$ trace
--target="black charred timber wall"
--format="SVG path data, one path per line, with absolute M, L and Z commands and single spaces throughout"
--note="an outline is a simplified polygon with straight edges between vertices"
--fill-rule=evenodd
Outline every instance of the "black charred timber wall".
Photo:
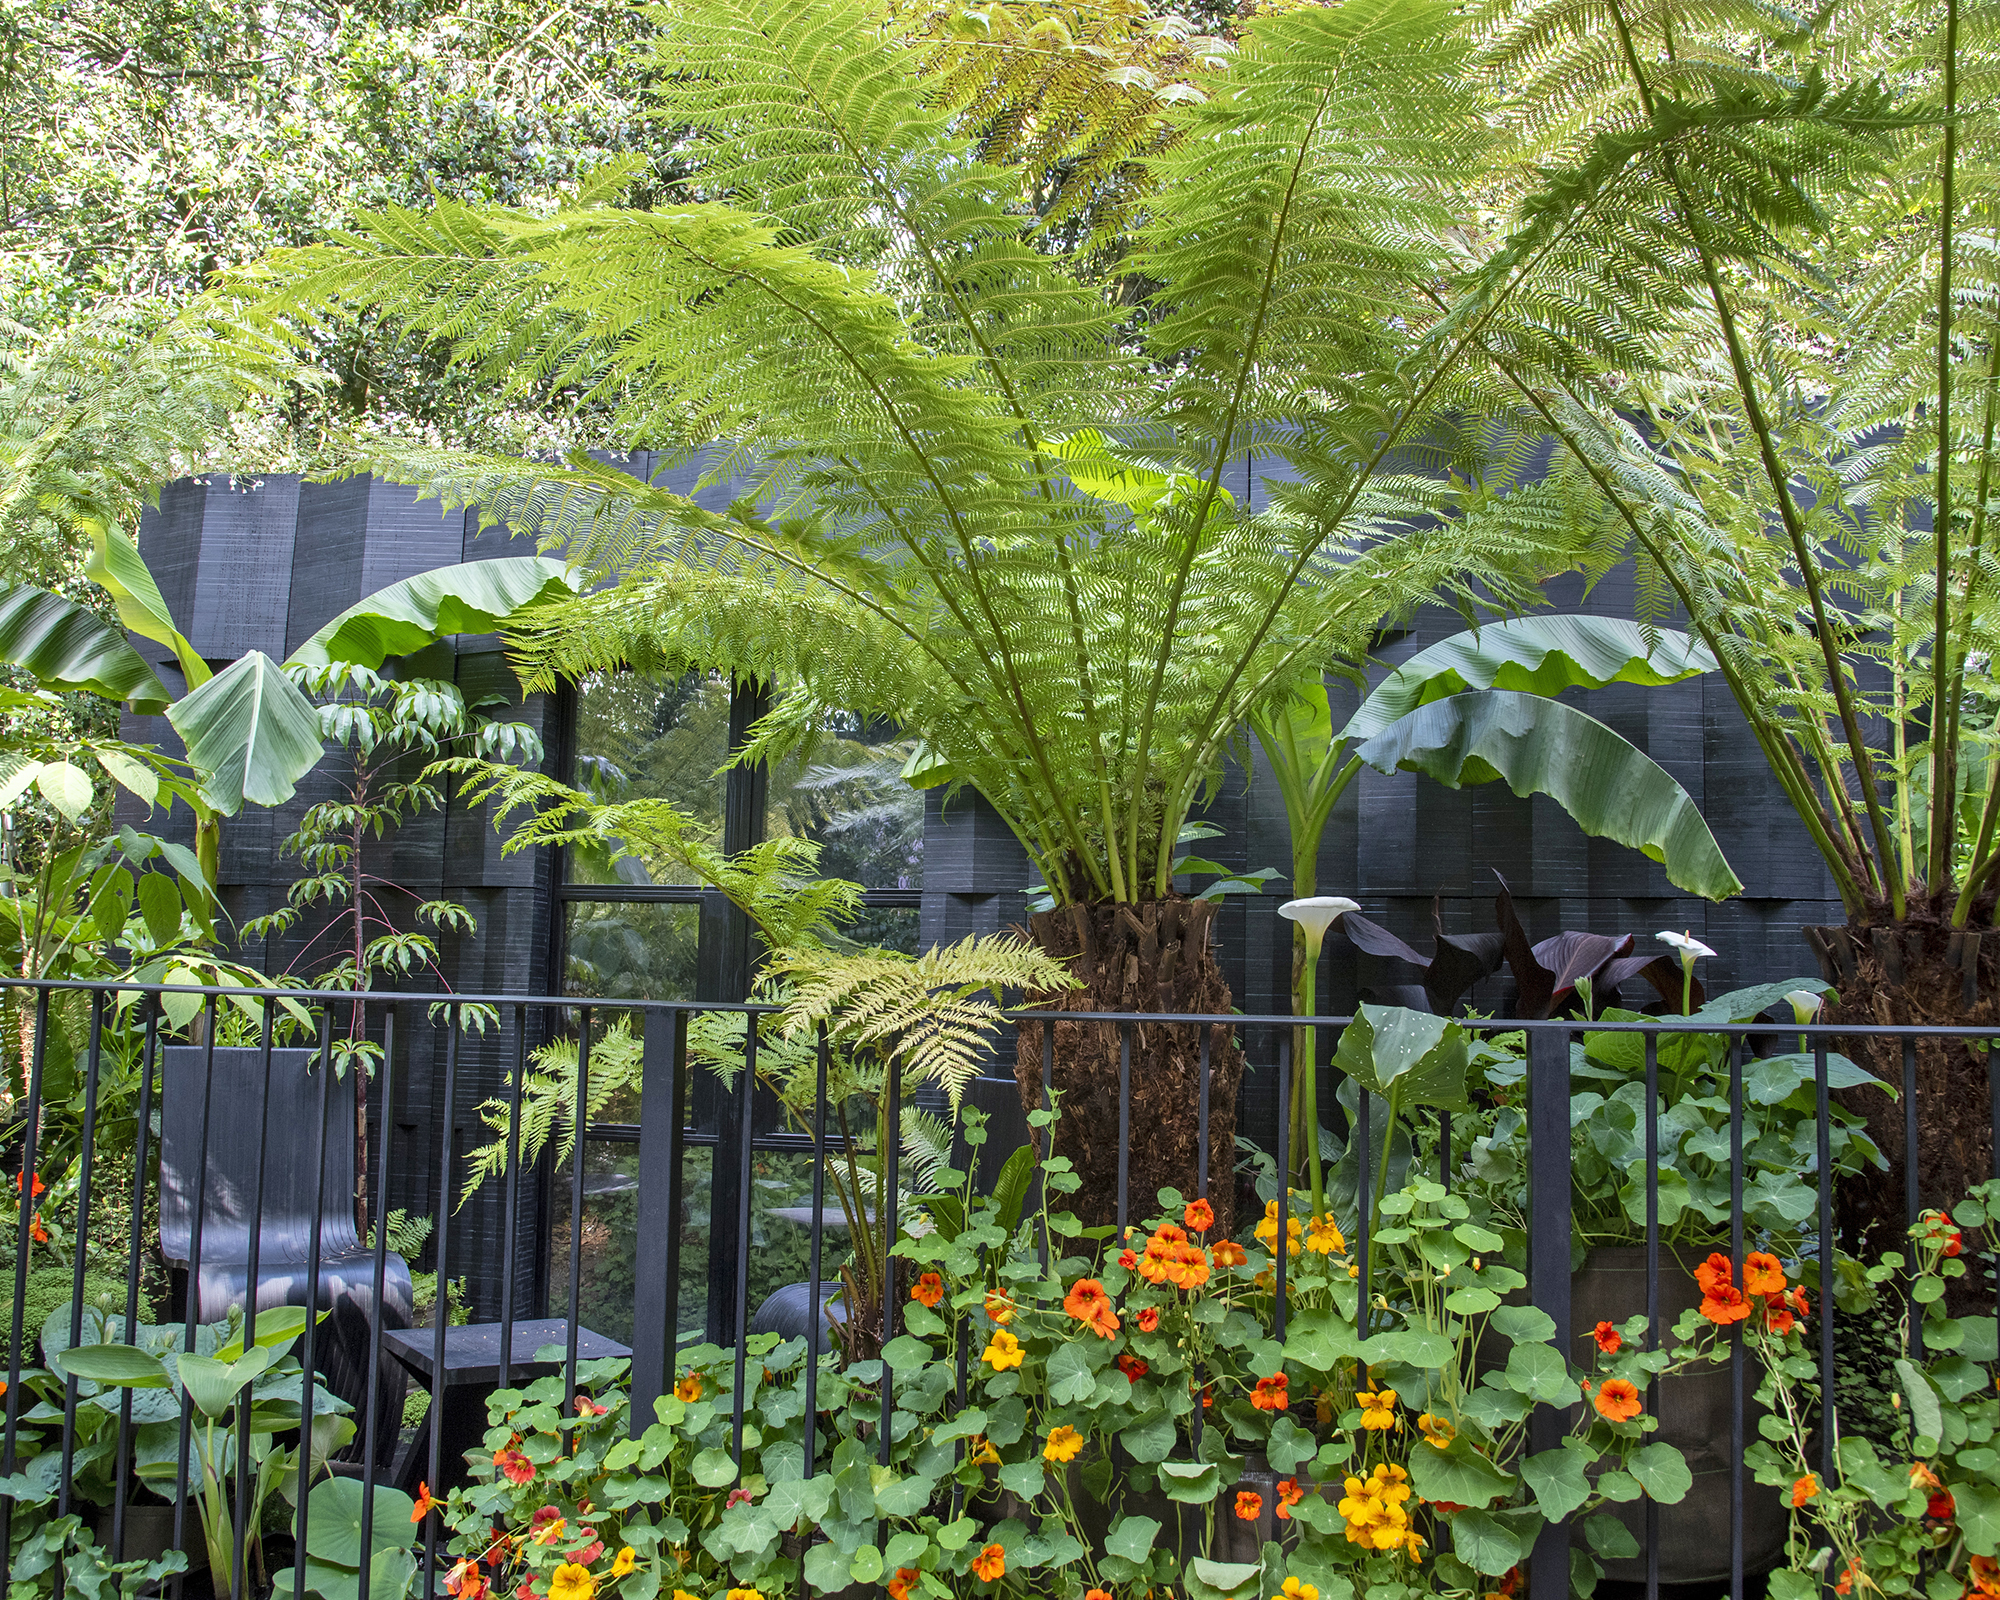
M 1842 919 L 1830 878 L 1774 782 L 1724 685 L 1713 675 L 1671 688 L 1572 691 L 1569 698 L 1645 750 L 1689 789 L 1746 889 L 1722 906 L 1684 895 L 1639 853 L 1586 837 L 1551 800 L 1515 798 L 1501 783 L 1452 792 L 1414 774 L 1363 773 L 1335 811 L 1320 847 L 1318 892 L 1345 895 L 1420 950 L 1429 948 L 1433 896 L 1449 933 L 1491 928 L 1495 869 L 1506 876 L 1532 938 L 1572 929 L 1631 935 L 1648 945 L 1659 929 L 1690 930 L 1719 952 L 1702 973 L 1711 990 L 1816 971 L 1800 927 Z M 199 651 L 221 663 L 255 647 L 280 658 L 343 608 L 397 578 L 461 560 L 532 552 L 530 545 L 397 487 L 362 479 L 322 486 L 275 476 L 242 485 L 220 478 L 173 484 L 141 525 L 141 549 Z M 460 899 L 479 916 L 477 934 L 444 942 L 448 977 L 462 991 L 552 993 L 550 916 L 553 863 L 521 854 L 503 859 L 489 817 L 451 804 L 384 842 L 383 870 L 425 893 Z M 921 923 L 925 945 L 1024 924 L 1031 870 L 1013 833 L 977 795 L 928 796 Z M 276 854 L 304 807 L 333 790 L 341 772 L 329 761 L 286 808 L 236 818 L 224 834 L 222 898 L 235 917 L 255 917 L 281 902 L 297 864 Z M 1230 898 L 1216 923 L 1221 958 L 1239 1009 L 1270 1013 L 1287 1008 L 1290 927 L 1275 914 L 1289 886 L 1276 882 L 1265 896 Z M 443 1108 L 428 1039 L 404 1042 L 391 1121 L 397 1188 L 414 1209 L 431 1209 Z M 1200 851 L 1233 867 L 1290 869 L 1283 805 L 1259 757 L 1248 775 L 1232 763 L 1207 817 L 1225 831 Z M 476 1316 L 497 1307 L 501 1199 L 495 1185 L 456 1215 L 451 1256 L 471 1267 Z M 511 1025 L 462 1049 L 456 1148 L 484 1140 L 474 1111 L 514 1056 Z M 1318 985 L 1322 1014 L 1344 1014 L 1369 985 L 1411 980 L 1408 974 L 1330 939 Z M 469 694 L 516 691 L 494 639 L 459 639 L 454 660 L 414 668 L 455 678 Z M 1266 1138 L 1275 1126 L 1275 1074 L 1269 1042 L 1251 1039 L 1239 1127 Z M 1621 568 L 1587 594 L 1574 576 L 1546 586 L 1552 608 L 1633 617 L 1632 574 Z M 1437 608 L 1381 642 L 1378 659 L 1391 665 L 1463 628 L 1457 613 Z M 973 1098 L 996 1113 L 995 1146 L 1004 1149 L 1023 1128 L 1011 1084 L 980 1085 Z M 300 950 L 310 928 L 249 956 L 272 970 L 319 970 Z M 553 757 L 561 744 L 553 707 L 537 697 L 511 714 L 542 727 Z M 1504 976 L 1485 981 L 1468 999 L 1478 1009 L 1502 1014 L 1510 994 Z M 129 736 L 172 742 L 165 719 L 127 718 Z M 1360 699 L 1352 686 L 1335 684 L 1336 725 Z M 1265 497 L 1240 469 L 1229 488 L 1255 505 Z M 620 464 L 651 476 L 662 458 L 643 454 Z M 695 471 L 677 467 L 660 479 L 690 490 Z M 135 638 L 150 661 L 166 652 Z M 190 831 L 184 811 L 167 828 Z

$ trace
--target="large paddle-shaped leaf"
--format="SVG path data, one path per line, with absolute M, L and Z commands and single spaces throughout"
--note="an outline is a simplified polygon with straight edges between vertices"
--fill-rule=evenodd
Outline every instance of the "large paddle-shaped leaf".
M 93 544 L 93 553 L 86 564 L 86 574 L 112 594 L 121 621 L 131 631 L 173 648 L 190 690 L 208 681 L 211 670 L 176 627 L 165 601 L 134 543 L 118 530 L 101 521 L 87 518 L 84 524 Z
M 487 632 L 528 605 L 573 593 L 572 581 L 563 562 L 543 557 L 512 557 L 474 561 L 427 572 L 385 587 L 356 604 L 317 631 L 289 660 L 288 667 L 320 668 L 336 662 L 378 668 L 386 658 L 421 650 L 443 635 Z
M 113 701 L 130 701 L 135 711 L 151 715 L 164 709 L 172 697 L 149 666 L 119 631 L 75 603 L 31 585 L 12 585 L 0 590 L 0 659 L 27 671 L 46 689 L 92 693 Z
M 1689 892 L 1717 901 L 1743 889 L 1690 796 L 1664 769 L 1604 724 L 1561 702 L 1523 693 L 1496 690 L 1455 695 L 1418 708 L 1360 746 L 1355 754 L 1379 771 L 1417 770 L 1452 788 L 1504 779 L 1516 795 L 1547 794 L 1588 834 L 1632 846 L 1663 865 L 1671 882 Z
M 281 805 L 293 795 L 297 782 L 317 763 L 322 753 L 319 715 L 312 704 L 268 656 L 254 650 L 185 696 L 166 713 L 185 744 L 189 760 L 201 773 L 203 797 L 217 812 L 233 816 L 246 801 L 267 806 Z
M 1716 669 L 1716 662 L 1706 647 L 1684 633 L 1665 629 L 1643 630 L 1631 621 L 1583 615 L 1536 615 L 1500 622 L 1453 636 L 1410 657 L 1372 692 L 1342 730 L 1342 739 L 1370 739 L 1418 707 L 1470 690 L 1494 688 L 1548 697 L 1569 688 L 1600 688 L 1616 682 L 1659 687 Z

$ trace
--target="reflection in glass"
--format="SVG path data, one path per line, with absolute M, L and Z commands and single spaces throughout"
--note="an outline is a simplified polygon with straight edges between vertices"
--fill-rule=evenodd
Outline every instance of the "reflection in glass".
M 795 757 L 780 763 L 771 775 L 767 837 L 790 835 L 812 839 L 822 846 L 819 875 L 849 879 L 871 889 L 921 889 L 924 798 L 900 775 L 913 747 L 892 725 L 843 711 L 825 713 L 817 740 L 803 759 Z
M 636 1146 L 587 1140 L 580 1310 L 582 1325 L 627 1344 L 632 1343 L 635 1280 L 638 1269 Z M 810 1244 L 811 1162 L 808 1156 L 759 1152 L 753 1166 L 752 1234 L 749 1255 L 749 1303 L 752 1313 L 775 1290 L 806 1279 Z M 709 1274 L 712 1150 L 691 1147 L 685 1157 L 677 1329 L 680 1344 L 699 1341 L 706 1329 Z M 565 1162 L 554 1175 L 548 1309 L 557 1316 L 566 1309 L 570 1272 L 570 1172 Z M 828 1220 L 822 1240 L 822 1278 L 834 1281 L 850 1255 L 839 1207 L 828 1194 Z M 647 1241 L 653 1271 L 665 1262 L 664 1244 Z
M 576 689 L 576 783 L 602 801 L 663 798 L 720 836 L 724 782 L 719 770 L 727 757 L 731 684 L 725 675 L 698 672 L 659 676 L 630 672 L 590 675 Z M 673 864 L 572 846 L 566 870 L 570 883 L 692 884 L 694 880 Z
M 585 901 L 566 904 L 564 993 L 572 996 L 613 999 L 681 1000 L 694 998 L 700 908 L 693 904 L 653 904 Z

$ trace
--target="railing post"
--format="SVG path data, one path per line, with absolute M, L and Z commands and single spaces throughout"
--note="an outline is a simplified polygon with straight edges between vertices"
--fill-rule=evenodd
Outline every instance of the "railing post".
M 681 1216 L 687 1012 L 677 1009 L 647 1011 L 643 1027 L 641 1110 L 636 1234 L 638 1257 L 635 1278 L 630 1423 L 634 1438 L 654 1421 L 654 1402 L 670 1391 L 677 1347 L 679 1242 L 684 1224 Z
M 1529 1029 L 1528 1075 L 1529 1173 L 1529 1290 L 1532 1302 L 1554 1320 L 1556 1346 L 1567 1361 L 1570 1353 L 1571 1289 L 1570 1245 L 1572 1224 L 1569 1036 L 1566 1028 L 1549 1026 Z M 1547 1524 L 1536 1542 L 1530 1564 L 1528 1600 L 1567 1600 L 1570 1590 L 1570 1532 L 1567 1520 Z M 1536 1408 L 1529 1421 L 1529 1451 L 1557 1448 L 1568 1427 L 1563 1408 L 1545 1405 Z

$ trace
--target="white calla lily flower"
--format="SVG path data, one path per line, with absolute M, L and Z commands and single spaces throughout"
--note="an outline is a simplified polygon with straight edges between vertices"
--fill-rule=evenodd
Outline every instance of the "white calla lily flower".
M 1717 952 L 1687 932 L 1680 933 L 1662 931 L 1655 935 L 1656 939 L 1674 949 L 1684 962 L 1704 957 L 1714 957 Z
M 1824 996 L 1817 992 L 1800 989 L 1787 992 L 1783 998 L 1792 1008 L 1796 1021 L 1802 1025 L 1810 1022 L 1824 1005 Z
M 1340 896 L 1319 896 L 1288 901 L 1279 907 L 1279 915 L 1300 925 L 1305 931 L 1309 949 L 1316 953 L 1328 928 L 1339 916 L 1361 909 L 1356 901 Z

